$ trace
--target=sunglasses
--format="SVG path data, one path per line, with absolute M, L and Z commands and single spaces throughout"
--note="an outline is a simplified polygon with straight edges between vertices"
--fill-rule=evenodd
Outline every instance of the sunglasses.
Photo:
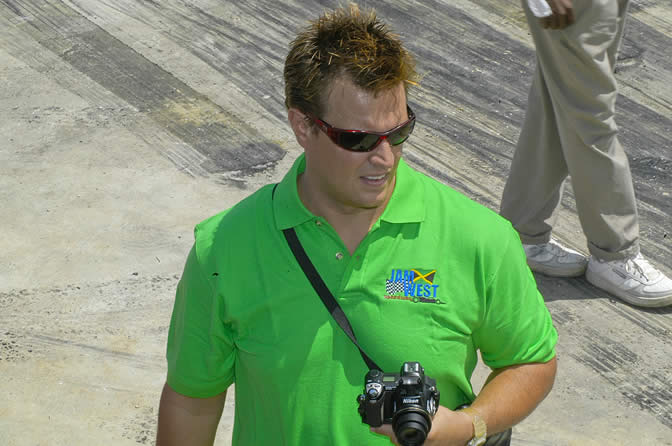
M 344 129 L 336 128 L 332 126 L 324 121 L 309 114 L 305 114 L 337 145 L 346 150 L 356 152 L 368 152 L 374 150 L 382 141 L 387 139 L 391 146 L 399 145 L 406 141 L 413 131 L 416 119 L 415 115 L 409 106 L 407 106 L 408 120 L 392 129 L 385 132 L 369 132 L 358 130 Z

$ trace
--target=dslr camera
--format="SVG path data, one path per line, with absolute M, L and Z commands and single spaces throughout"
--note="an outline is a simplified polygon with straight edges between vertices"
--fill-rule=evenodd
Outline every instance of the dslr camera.
M 438 408 L 440 394 L 436 387 L 436 381 L 424 375 L 424 370 L 419 362 L 405 362 L 402 366 L 399 374 L 393 373 L 384 373 L 379 370 L 370 370 L 365 377 L 364 393 L 357 397 L 359 414 L 361 415 L 363 422 L 373 427 L 377 427 L 383 424 L 391 424 L 398 440 L 402 446 L 418 446 L 423 444 L 431 428 L 432 419 Z

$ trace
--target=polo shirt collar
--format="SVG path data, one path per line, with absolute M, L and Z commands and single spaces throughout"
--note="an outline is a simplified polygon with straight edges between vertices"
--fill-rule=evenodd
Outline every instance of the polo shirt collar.
M 401 159 L 398 166 L 395 188 L 388 204 L 380 219 L 389 223 L 397 223 L 420 222 L 424 220 L 425 214 L 425 204 L 422 198 L 424 194 L 422 190 L 422 185 L 415 176 L 415 172 Z M 275 191 L 273 201 L 273 208 L 276 226 L 278 230 L 294 227 L 316 218 L 304 205 L 299 197 L 297 183 L 298 176 L 305 171 L 305 155 L 301 154 L 296 160 L 290 170 L 278 185 Z
M 276 228 L 282 230 L 299 225 L 316 217 L 304 206 L 299 197 L 297 183 L 298 176 L 305 170 L 305 155 L 301 154 L 295 161 L 291 168 L 278 185 L 274 193 L 273 206 Z

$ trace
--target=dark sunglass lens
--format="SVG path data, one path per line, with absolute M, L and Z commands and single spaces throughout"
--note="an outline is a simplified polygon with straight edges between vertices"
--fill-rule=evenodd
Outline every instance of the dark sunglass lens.
M 344 132 L 339 135 L 339 140 L 338 145 L 348 150 L 360 152 L 365 151 L 369 151 L 379 138 L 378 136 L 362 132 L 353 133 L 349 132 Z
M 389 140 L 391 145 L 397 145 L 401 144 L 406 141 L 412 132 L 414 128 L 415 121 L 413 120 L 389 136 Z

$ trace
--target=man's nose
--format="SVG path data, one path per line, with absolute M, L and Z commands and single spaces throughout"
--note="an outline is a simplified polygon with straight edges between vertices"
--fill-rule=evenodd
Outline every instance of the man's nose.
M 376 165 L 388 167 L 392 167 L 394 164 L 394 160 L 395 160 L 393 148 L 388 139 L 385 135 L 380 142 L 371 153 L 370 158 L 369 157 L 371 163 Z

